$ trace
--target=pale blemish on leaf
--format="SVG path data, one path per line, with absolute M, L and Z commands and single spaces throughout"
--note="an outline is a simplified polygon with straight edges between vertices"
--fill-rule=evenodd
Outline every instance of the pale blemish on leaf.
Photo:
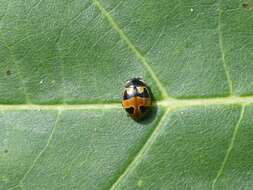
M 139 181 L 138 179 L 137 185 L 138 187 L 142 187 L 143 185 L 143 180 L 141 178 Z
M 0 176 L 0 182 L 8 183 L 9 182 L 9 178 L 5 176 Z

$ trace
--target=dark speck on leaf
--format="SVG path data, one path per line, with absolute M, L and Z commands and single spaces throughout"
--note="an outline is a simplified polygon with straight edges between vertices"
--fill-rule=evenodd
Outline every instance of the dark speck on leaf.
M 4 153 L 8 153 L 8 150 L 4 150 Z
M 252 8 L 250 4 L 248 3 L 243 3 L 242 6 L 244 9 L 249 10 Z
M 7 70 L 6 73 L 7 75 L 11 75 L 11 71 L 9 70 Z

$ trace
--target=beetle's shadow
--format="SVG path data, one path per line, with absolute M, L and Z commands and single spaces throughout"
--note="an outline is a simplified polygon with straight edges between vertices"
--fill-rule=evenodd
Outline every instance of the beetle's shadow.
M 153 122 L 156 117 L 158 109 L 157 102 L 156 104 L 156 99 L 155 99 L 151 90 L 149 86 L 145 86 L 147 87 L 149 92 L 150 92 L 151 99 L 152 101 L 152 105 L 150 109 L 142 119 L 139 120 L 133 119 L 138 123 L 146 125 L 152 122 Z

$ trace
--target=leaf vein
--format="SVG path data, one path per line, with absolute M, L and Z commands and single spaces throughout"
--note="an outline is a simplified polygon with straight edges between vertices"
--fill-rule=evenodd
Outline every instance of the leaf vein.
M 155 141 L 159 134 L 161 130 L 164 125 L 167 118 L 167 116 L 170 112 L 170 109 L 166 109 L 168 110 L 164 113 L 159 122 L 153 131 L 144 144 L 128 165 L 124 170 L 122 173 L 116 180 L 109 189 L 110 190 L 114 190 L 119 184 L 138 164 L 142 159 L 146 152 L 150 149 L 152 145 Z
M 161 93 L 163 98 L 167 98 L 169 97 L 165 88 L 156 74 L 152 68 L 147 61 L 147 60 L 138 50 L 135 46 L 130 40 L 124 32 L 118 25 L 115 20 L 111 15 L 101 4 L 98 0 L 92 0 L 93 2 L 100 11 L 102 15 L 106 18 L 111 25 L 117 32 L 122 40 L 126 43 L 130 50 L 132 50 L 132 51 L 140 61 L 142 64 L 147 70 L 153 79 L 156 83 Z
M 43 0 L 39 0 L 35 3 L 33 4 L 35 5 L 32 5 L 27 15 L 27 18 L 31 15 L 32 11 L 41 4 Z
M 238 133 L 241 122 L 242 121 L 245 110 L 245 105 L 243 105 L 241 109 L 240 115 L 238 121 L 235 126 L 234 129 L 232 136 L 231 141 L 227 150 L 223 161 L 219 170 L 218 171 L 218 172 L 215 178 L 212 183 L 212 190 L 216 189 L 215 188 L 215 186 L 218 180 L 222 174 L 227 163 L 232 150 L 234 147 L 234 145 L 237 134 Z
M 221 21 L 222 13 L 221 6 L 221 2 L 219 3 L 219 7 L 218 24 L 218 32 L 219 44 L 221 55 L 223 66 L 227 81 L 228 83 L 230 96 L 231 95 L 233 94 L 233 82 L 232 82 L 228 68 L 228 66 L 226 62 L 224 49 L 223 40 L 222 25 Z
M 22 184 L 27 176 L 32 170 L 39 159 L 47 149 L 48 148 L 50 143 L 52 140 L 54 134 L 57 127 L 58 122 L 60 118 L 61 112 L 62 114 L 61 110 L 58 110 L 55 121 L 53 127 L 53 128 L 49 137 L 45 146 L 44 147 L 39 153 L 34 160 L 29 168 L 21 179 L 18 184 L 18 186 L 21 186 L 22 188 Z

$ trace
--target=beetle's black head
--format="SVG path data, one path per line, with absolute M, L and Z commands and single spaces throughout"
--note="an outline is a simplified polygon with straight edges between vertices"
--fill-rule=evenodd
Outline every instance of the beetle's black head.
M 137 78 L 133 78 L 127 81 L 125 86 L 126 88 L 133 85 L 134 86 L 146 86 L 146 85 L 143 79 L 139 77 Z

